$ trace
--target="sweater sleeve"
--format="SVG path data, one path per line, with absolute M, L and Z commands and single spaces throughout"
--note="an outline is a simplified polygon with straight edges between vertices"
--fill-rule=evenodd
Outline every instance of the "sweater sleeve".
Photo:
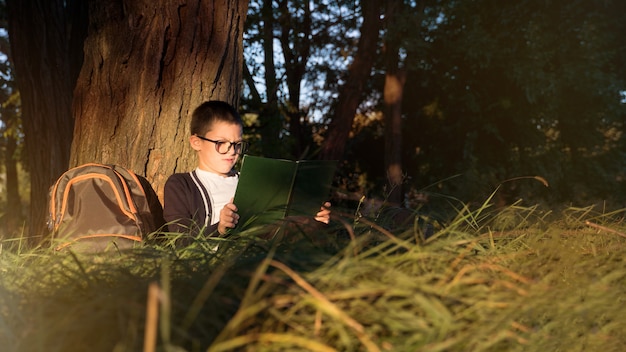
M 184 233 L 189 232 L 189 230 L 193 221 L 193 213 L 191 208 L 192 198 L 191 190 L 186 183 L 182 174 L 174 174 L 168 178 L 164 187 L 164 203 L 163 216 L 168 225 L 169 232 Z
M 169 231 L 175 233 L 187 233 L 194 237 L 198 236 L 204 227 L 205 210 L 199 192 L 188 174 L 174 174 L 167 179 L 164 189 L 164 201 L 163 214 L 164 218 L 167 223 Z M 210 235 L 216 234 L 217 224 L 207 226 L 203 233 Z

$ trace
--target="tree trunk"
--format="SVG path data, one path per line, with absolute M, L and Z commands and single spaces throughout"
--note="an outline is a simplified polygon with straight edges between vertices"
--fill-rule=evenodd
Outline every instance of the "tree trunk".
M 25 136 L 25 148 L 31 180 L 30 216 L 28 232 L 34 242 L 46 235 L 45 225 L 47 214 L 47 197 L 49 188 L 57 177 L 68 168 L 73 126 L 73 120 L 71 114 L 71 104 L 72 94 L 82 60 L 82 42 L 86 32 L 86 7 L 81 0 L 70 1 L 62 0 L 7 0 L 7 9 L 9 21 L 9 35 L 17 85 L 21 94 L 23 127 Z
M 363 20 L 357 52 L 348 70 L 348 75 L 345 83 L 340 90 L 337 106 L 320 153 L 320 158 L 327 160 L 337 160 L 343 158 L 345 148 L 357 109 L 361 100 L 363 88 L 370 76 L 378 45 L 378 34 L 381 27 L 380 14 L 381 0 L 361 2 Z
M 293 143 L 291 153 L 294 158 L 301 158 L 307 143 L 306 143 L 304 136 L 303 126 L 301 122 L 302 114 L 300 108 L 300 98 L 302 81 L 306 72 L 306 67 L 309 60 L 311 50 L 312 20 L 311 10 L 308 3 L 305 2 L 298 13 L 292 13 L 293 9 L 289 9 L 287 0 L 279 3 L 280 23 L 281 31 L 280 40 L 284 62 L 287 88 L 289 93 L 287 102 L 286 111 L 288 118 L 289 130 Z
M 399 66 L 400 62 L 399 57 L 400 39 L 393 29 L 398 11 L 400 10 L 401 2 L 397 0 L 387 1 L 385 15 L 385 20 L 387 27 L 387 34 L 384 47 L 384 54 L 386 70 L 383 96 L 384 95 L 385 110 L 384 114 L 385 124 L 385 167 L 390 188 L 387 197 L 388 202 L 397 206 L 401 206 L 403 201 L 403 194 L 402 147 L 402 107 L 403 93 L 405 81 L 405 71 Z
M 190 114 L 201 102 L 211 99 L 225 100 L 237 106 L 242 80 L 243 46 L 243 28 L 249 2 L 241 0 L 216 0 L 210 1 L 192 0 L 164 1 L 142 0 L 96 0 L 89 2 L 90 21 L 89 34 L 85 42 L 85 59 L 76 88 L 73 112 L 76 119 L 70 164 L 77 165 L 88 162 L 100 162 L 122 165 L 147 178 L 161 197 L 165 181 L 172 173 L 190 170 L 196 166 L 196 159 L 188 143 Z
M 262 11 L 263 30 L 262 34 L 263 40 L 264 61 L 265 75 L 264 73 L 266 92 L 267 98 L 267 102 L 264 107 L 260 112 L 259 119 L 261 124 L 260 131 L 264 155 L 270 157 L 279 157 L 281 154 L 282 144 L 280 139 L 280 135 L 282 127 L 281 117 L 278 105 L 278 80 L 276 76 L 276 71 L 274 59 L 274 31 L 273 27 L 275 22 L 273 11 L 273 0 L 263 0 Z
M 6 175 L 6 208 L 1 220 L 4 233 L 11 236 L 17 233 L 23 221 L 22 204 L 19 192 L 19 181 L 17 169 L 17 162 L 16 153 L 18 146 L 18 142 L 16 138 L 9 134 L 6 138 L 6 147 L 4 155 L 4 163 Z

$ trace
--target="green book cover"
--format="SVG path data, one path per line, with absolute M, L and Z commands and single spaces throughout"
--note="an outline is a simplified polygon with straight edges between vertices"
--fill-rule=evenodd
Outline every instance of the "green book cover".
M 234 199 L 234 203 L 238 208 L 240 219 L 235 231 L 239 231 L 251 226 L 262 225 L 276 222 L 288 216 L 307 216 L 314 217 L 324 202 L 328 200 L 332 181 L 337 163 L 336 161 L 309 160 L 294 161 L 283 159 L 276 159 L 244 155 L 241 166 L 238 184 Z

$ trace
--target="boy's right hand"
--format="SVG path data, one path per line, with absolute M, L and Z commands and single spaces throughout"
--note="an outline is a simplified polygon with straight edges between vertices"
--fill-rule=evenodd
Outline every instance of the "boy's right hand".
M 225 235 L 228 231 L 228 229 L 235 227 L 239 219 L 239 215 L 237 213 L 237 206 L 233 203 L 231 198 L 231 202 L 225 205 L 220 212 L 220 219 L 218 225 L 218 231 L 220 235 Z

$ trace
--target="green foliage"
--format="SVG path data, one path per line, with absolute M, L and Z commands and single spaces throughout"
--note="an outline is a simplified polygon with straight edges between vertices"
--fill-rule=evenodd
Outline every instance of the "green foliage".
M 24 181 L 28 180 L 21 168 L 25 165 L 24 138 L 22 124 L 20 95 L 15 85 L 13 68 L 9 59 L 10 54 L 8 37 L 1 31 L 7 29 L 5 5 L 3 1 L 0 5 L 0 111 L 0 238 L 15 236 L 18 232 L 23 231 L 23 224 L 24 214 L 22 205 L 28 197 L 29 183 Z
M 483 184 L 489 187 L 504 179 L 531 174 L 545 176 L 553 186 L 547 200 L 570 201 L 583 204 L 591 199 L 610 199 L 616 187 L 622 187 L 620 179 L 624 169 L 621 132 L 625 106 L 619 96 L 626 86 L 621 58 L 626 54 L 620 33 L 624 30 L 620 15 L 624 4 L 616 1 L 578 1 L 568 2 L 520 1 L 507 3 L 485 0 L 441 2 L 437 22 L 429 22 L 429 46 L 420 56 L 422 64 L 412 66 L 406 89 L 407 133 L 407 171 L 412 172 L 422 167 L 421 177 L 433 182 L 448 175 L 470 171 L 481 177 L 468 177 L 468 183 Z M 455 194 L 465 199 L 476 193 L 470 185 L 466 194 Z M 524 198 L 533 197 L 532 191 L 518 195 Z M 417 139 L 409 137 L 422 130 Z
M 527 0 L 512 2 L 479 0 L 475 1 L 404 1 L 396 19 L 380 36 L 401 46 L 401 66 L 407 74 L 403 103 L 403 171 L 406 175 L 406 189 L 419 189 L 459 173 L 464 176 L 442 184 L 438 190 L 469 201 L 507 179 L 528 175 L 542 175 L 553 186 L 546 192 L 521 184 L 511 192 L 511 199 L 534 199 L 538 201 L 584 204 L 607 199 L 622 206 L 617 189 L 624 188 L 623 117 L 626 113 L 623 98 L 626 85 L 623 62 L 626 57 L 623 33 L 626 29 L 620 14 L 626 10 L 621 1 L 581 0 L 568 2 Z M 279 107 L 268 121 L 280 124 L 275 134 L 283 140 L 281 156 L 295 157 L 292 147 L 299 143 L 308 146 L 312 157 L 336 103 L 339 89 L 345 82 L 347 68 L 354 55 L 360 15 L 357 3 L 313 1 L 311 13 L 305 12 L 301 1 L 273 2 L 271 17 L 262 11 L 262 1 L 253 1 L 250 6 L 245 42 L 247 63 L 261 94 L 269 90 L 263 73 L 268 67 L 263 25 L 271 18 L 276 46 L 273 53 L 277 80 Z M 387 180 L 384 168 L 384 136 L 377 130 L 383 122 L 355 126 L 347 147 L 340 183 L 345 191 L 359 189 L 368 196 L 382 195 Z M 375 54 L 378 59 L 371 78 L 360 94 L 363 100 L 358 113 L 363 116 L 377 116 L 383 111 L 382 94 L 386 69 L 382 53 L 385 48 L 380 46 Z M 297 107 L 304 123 L 300 136 L 291 129 L 289 112 Z M 350 174 L 359 169 L 367 177 L 368 189 L 355 185 Z M 293 106 L 293 96 L 295 86 L 302 87 L 299 107 Z M 306 72 L 302 75 L 290 75 L 289 66 L 297 64 Z M 252 111 L 262 110 L 246 95 L 244 105 Z M 270 148 L 261 139 L 258 150 L 263 153 Z
M 474 351 L 621 350 L 626 347 L 623 296 L 626 274 L 622 264 L 626 248 L 622 213 L 597 211 L 593 208 L 568 208 L 558 214 L 520 204 L 494 211 L 491 197 L 476 209 L 458 203 L 455 216 L 429 236 L 424 236 L 419 216 L 390 231 L 379 225 L 393 219 L 342 216 L 334 226 L 310 236 L 285 236 L 282 241 L 261 239 L 251 235 L 235 240 L 200 240 L 186 248 L 173 248 L 169 242 L 148 244 L 128 252 L 114 252 L 104 255 L 52 252 L 47 249 L 1 251 L 0 256 L 0 342 L 11 351 L 137 351 L 144 345 L 145 327 L 156 322 L 158 350 L 219 351 L 384 351 Z M 150 298 L 157 298 L 158 321 L 146 321 Z

